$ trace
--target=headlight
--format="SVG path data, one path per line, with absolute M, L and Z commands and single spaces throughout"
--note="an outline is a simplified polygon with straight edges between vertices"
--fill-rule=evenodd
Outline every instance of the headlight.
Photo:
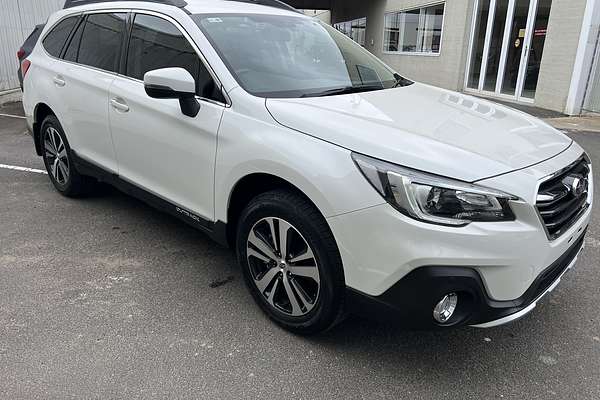
M 518 198 L 500 191 L 406 168 L 362 155 L 353 153 L 353 159 L 366 178 L 383 197 L 394 207 L 404 214 L 419 220 L 432 223 L 454 226 L 463 226 L 475 221 L 513 221 L 515 217 L 509 205 L 509 200 L 518 200 Z

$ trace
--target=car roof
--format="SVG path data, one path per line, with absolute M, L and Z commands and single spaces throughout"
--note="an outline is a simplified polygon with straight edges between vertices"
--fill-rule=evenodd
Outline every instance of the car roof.
M 288 14 L 303 15 L 299 11 L 279 0 L 65 0 L 64 9 L 69 8 L 90 5 L 97 5 L 93 8 L 110 3 L 110 7 L 135 7 L 141 4 L 148 5 L 148 3 L 153 3 L 172 6 L 182 9 L 190 14 L 242 13 Z

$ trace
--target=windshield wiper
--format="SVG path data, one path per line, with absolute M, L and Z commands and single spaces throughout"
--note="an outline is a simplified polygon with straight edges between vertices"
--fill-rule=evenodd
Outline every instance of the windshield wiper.
M 357 93 L 363 92 L 380 90 L 385 89 L 380 85 L 363 85 L 359 86 L 350 86 L 339 88 L 332 89 L 314 93 L 307 93 L 299 96 L 303 98 L 308 97 L 321 97 L 339 95 Z

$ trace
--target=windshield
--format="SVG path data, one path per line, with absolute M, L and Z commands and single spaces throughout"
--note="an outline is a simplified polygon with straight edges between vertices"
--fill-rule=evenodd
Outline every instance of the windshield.
M 251 94 L 261 97 L 287 98 L 321 96 L 385 89 L 405 85 L 410 83 L 393 72 L 374 56 L 357 44 L 330 26 L 313 19 L 291 16 L 226 14 L 222 15 L 204 15 L 200 14 L 193 17 L 240 85 Z

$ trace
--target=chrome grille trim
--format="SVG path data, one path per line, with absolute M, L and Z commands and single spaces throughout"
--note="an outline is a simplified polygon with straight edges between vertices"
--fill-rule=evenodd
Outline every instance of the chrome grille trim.
M 591 171 L 591 163 L 586 154 L 568 166 L 546 177 L 540 182 L 536 199 L 536 209 L 541 222 L 544 226 L 548 239 L 552 241 L 560 237 L 584 215 L 590 205 L 590 196 L 589 191 L 592 178 Z

